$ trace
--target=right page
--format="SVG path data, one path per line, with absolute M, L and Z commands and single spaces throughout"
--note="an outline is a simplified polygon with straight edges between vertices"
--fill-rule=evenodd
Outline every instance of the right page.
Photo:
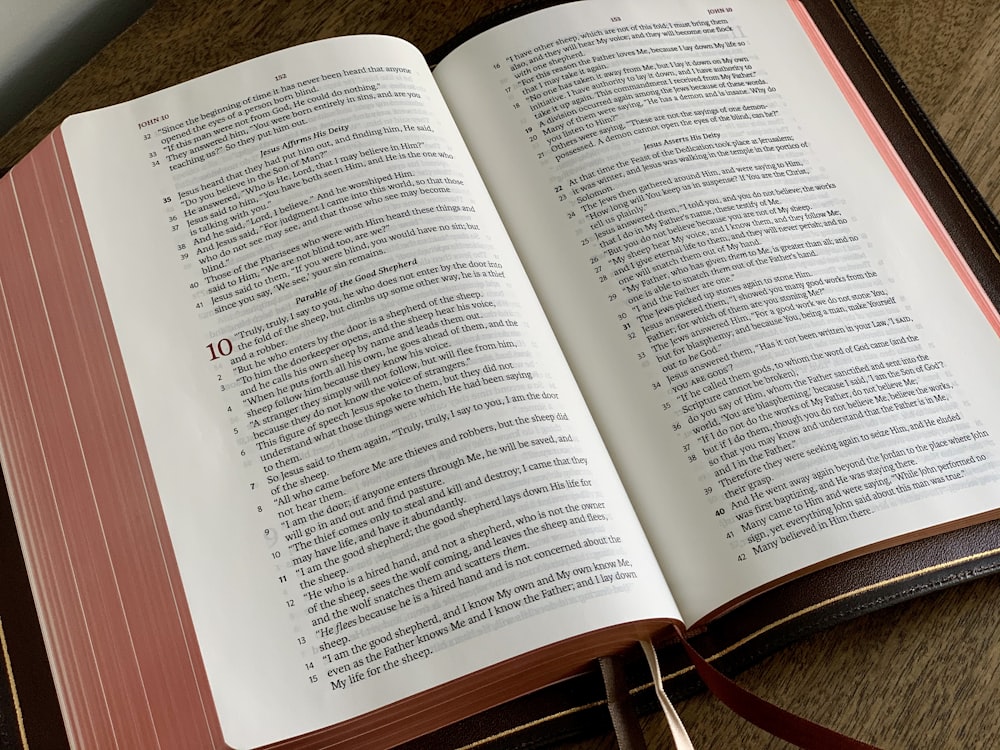
M 783 0 L 738 0 L 723 7 L 697 0 L 665 3 L 595 1 L 550 7 L 493 29 L 460 46 L 435 72 L 573 368 L 688 623 L 698 622 L 768 585 L 828 561 L 997 513 L 999 400 L 994 383 L 1000 364 L 996 313 L 867 110 L 844 81 L 801 8 Z

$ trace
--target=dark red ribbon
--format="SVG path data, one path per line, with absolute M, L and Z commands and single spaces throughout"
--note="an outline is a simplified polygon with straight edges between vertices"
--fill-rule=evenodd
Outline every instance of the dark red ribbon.
M 678 627 L 677 629 L 681 642 L 699 675 L 713 695 L 734 712 L 773 735 L 807 750 L 879 750 L 875 747 L 799 716 L 765 700 L 741 687 L 714 667 L 691 646 Z

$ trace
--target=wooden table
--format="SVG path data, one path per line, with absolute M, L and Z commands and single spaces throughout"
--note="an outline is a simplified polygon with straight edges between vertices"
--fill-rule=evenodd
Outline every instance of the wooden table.
M 886 748 L 1000 748 L 1000 679 L 999 580 L 988 578 L 861 618 L 790 647 L 739 677 L 742 685 L 790 709 Z M 490 10 L 512 4 L 514 0 L 482 0 L 476 4 L 449 0 L 423 4 L 394 0 L 371 3 L 364 0 L 161 0 L 139 20 L 0 141 L 0 166 L 14 163 L 70 113 L 123 101 L 259 54 L 320 37 L 368 32 L 405 36 L 426 52 Z M 857 6 L 929 115 L 993 208 L 1000 209 L 1000 165 L 996 160 L 1000 135 L 1000 4 L 960 0 L 856 0 Z M 764 748 L 785 746 L 735 716 L 708 695 L 686 701 L 678 708 L 698 748 Z M 670 747 L 663 719 L 655 716 L 643 721 L 652 748 Z M 571 746 L 577 750 L 615 747 L 610 735 Z

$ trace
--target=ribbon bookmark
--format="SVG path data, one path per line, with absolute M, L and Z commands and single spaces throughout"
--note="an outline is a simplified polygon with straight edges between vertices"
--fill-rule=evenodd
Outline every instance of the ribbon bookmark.
M 671 731 L 675 747 L 679 750 L 694 750 L 692 742 L 680 717 L 662 687 L 662 678 L 657 655 L 655 650 L 650 642 L 645 640 L 640 642 L 653 677 L 654 690 L 659 701 Z
M 878 750 L 874 746 L 847 736 L 825 726 L 815 723 L 771 703 L 743 688 L 715 668 L 691 646 L 680 629 L 676 628 L 680 640 L 699 675 L 712 694 L 735 713 L 771 734 L 806 750 Z M 658 668 L 654 675 L 659 676 Z

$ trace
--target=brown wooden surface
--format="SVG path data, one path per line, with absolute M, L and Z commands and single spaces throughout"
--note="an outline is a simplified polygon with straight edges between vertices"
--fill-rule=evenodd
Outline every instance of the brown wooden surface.
M 1000 748 L 1000 632 L 997 601 L 1000 596 L 1000 580 L 990 579 L 950 590 L 850 622 L 791 647 L 740 676 L 740 684 L 786 707 L 886 748 Z M 150 11 L 0 141 L 0 166 L 14 163 L 70 113 L 129 99 L 265 52 L 316 38 L 362 32 L 403 35 L 426 52 L 489 10 L 512 4 L 512 0 L 409 2 L 394 0 L 371 3 L 361 0 L 160 0 Z M 997 160 L 1000 126 L 1000 4 L 968 0 L 854 0 L 908 84 L 995 211 L 1000 209 L 1000 165 Z M 698 748 L 760 748 L 785 747 L 733 715 L 709 696 L 684 701 L 679 710 Z M 664 721 L 655 716 L 643 721 L 651 748 L 670 748 Z M 575 750 L 613 749 L 613 738 L 606 737 L 571 746 Z

